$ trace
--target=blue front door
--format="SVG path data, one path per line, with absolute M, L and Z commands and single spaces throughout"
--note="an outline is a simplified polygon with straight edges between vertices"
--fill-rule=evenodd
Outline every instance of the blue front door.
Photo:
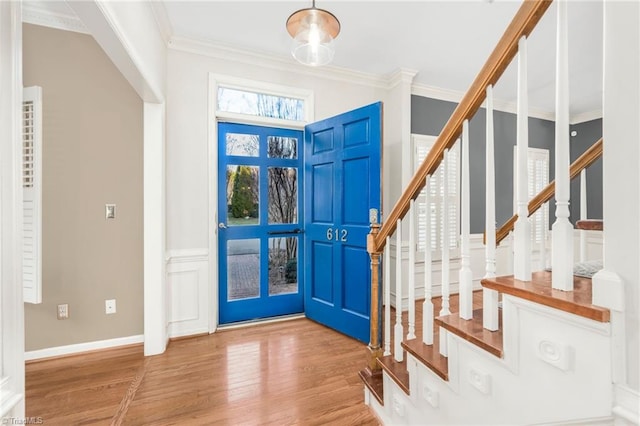
M 369 339 L 370 289 L 370 261 L 365 242 L 369 231 L 369 209 L 380 210 L 381 192 L 380 175 L 381 161 L 382 103 L 377 103 L 309 125 L 305 129 L 304 144 L 305 160 L 304 164 L 305 184 L 305 255 L 308 262 L 304 269 L 305 283 L 305 312 L 307 317 L 366 343 Z
M 303 138 L 301 131 L 220 122 L 218 126 L 218 184 L 219 302 L 219 320 L 220 324 L 303 312 L 303 286 L 301 281 L 302 249 L 302 187 L 300 182 L 302 160 L 300 151 Z

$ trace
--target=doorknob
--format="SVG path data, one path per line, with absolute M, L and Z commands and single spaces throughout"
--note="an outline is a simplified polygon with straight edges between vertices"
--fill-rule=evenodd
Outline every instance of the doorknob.
M 227 226 L 222 222 L 221 221 L 218 225 L 219 228 L 222 229 L 227 229 Z

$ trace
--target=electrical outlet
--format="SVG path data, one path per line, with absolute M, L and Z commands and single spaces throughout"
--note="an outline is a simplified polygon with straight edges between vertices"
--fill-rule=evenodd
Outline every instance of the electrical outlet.
M 116 301 L 115 299 L 111 299 L 109 300 L 105 300 L 105 313 L 108 314 L 115 314 L 116 312 Z
M 58 320 L 67 319 L 69 318 L 68 304 L 59 304 L 57 307 L 57 318 Z

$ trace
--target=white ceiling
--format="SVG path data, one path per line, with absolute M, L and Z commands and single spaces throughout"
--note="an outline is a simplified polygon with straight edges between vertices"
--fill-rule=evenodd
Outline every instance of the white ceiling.
M 517 1 L 444 0 L 438 1 L 379 1 L 317 0 L 316 6 L 328 10 L 337 16 L 343 26 L 335 42 L 336 52 L 332 65 L 371 74 L 388 74 L 399 68 L 413 69 L 418 72 L 414 82 L 432 87 L 465 92 L 521 4 Z M 173 36 L 212 42 L 244 50 L 270 54 L 295 62 L 289 52 L 291 40 L 285 28 L 286 18 L 296 10 L 310 6 L 311 1 L 163 1 Z M 571 112 L 572 116 L 600 111 L 602 103 L 602 2 L 571 0 L 569 4 L 569 49 Z M 531 36 L 528 47 L 530 107 L 547 112 L 554 112 L 555 26 L 555 8 L 553 4 Z M 496 98 L 510 102 L 515 101 L 516 76 L 514 62 L 496 88 Z M 30 2 L 39 5 L 46 4 L 60 14 L 72 13 L 67 4 L 56 2 Z

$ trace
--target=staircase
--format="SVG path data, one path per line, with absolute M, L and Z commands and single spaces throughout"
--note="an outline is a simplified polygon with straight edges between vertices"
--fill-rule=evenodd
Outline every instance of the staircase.
M 611 408 L 610 371 L 601 367 L 610 363 L 608 310 L 596 307 L 582 300 L 590 299 L 590 279 L 576 278 L 573 301 L 550 289 L 550 272 L 535 273 L 528 290 L 519 289 L 521 283 L 508 277 L 485 281 L 482 285 L 499 287 L 504 292 L 499 331 L 491 332 L 482 327 L 481 309 L 474 310 L 474 320 L 461 320 L 457 314 L 436 318 L 436 328 L 447 332 L 448 357 L 439 354 L 438 341 L 431 347 L 416 339 L 401 343 L 407 359 L 400 363 L 393 360 L 393 356 L 385 356 L 378 360 L 383 374 L 370 376 L 360 373 L 366 379 L 365 400 L 384 424 L 526 424 L 604 421 L 609 418 Z
M 566 24 L 566 2 L 558 3 L 558 36 L 556 86 L 556 179 L 531 200 L 527 200 L 527 39 L 549 6 L 551 1 L 533 0 L 524 2 L 470 88 L 450 118 L 426 158 L 383 224 L 372 223 L 367 245 L 371 258 L 371 338 L 366 369 L 361 370 L 366 402 L 384 424 L 525 424 L 612 423 L 612 334 L 610 310 L 594 305 L 591 279 L 573 275 L 573 227 L 569 222 L 569 182 L 583 171 L 602 155 L 602 138 L 569 166 Z M 441 297 L 433 297 L 432 249 L 424 249 L 424 300 L 416 300 L 416 260 L 415 225 L 418 215 L 415 201 L 440 166 L 446 170 L 448 151 L 460 142 L 462 154 L 459 294 L 451 294 L 449 244 L 445 220 L 442 245 Z M 493 86 L 514 57 L 518 58 L 518 115 L 516 215 L 496 231 L 495 220 L 495 180 L 493 142 Z M 485 100 L 487 121 L 486 186 L 485 276 L 479 288 L 474 289 L 470 265 L 469 198 L 468 123 Z M 556 215 L 551 238 L 553 268 L 547 268 L 548 233 L 545 229 L 541 238 L 533 236 L 529 217 L 555 195 Z M 513 251 L 513 276 L 496 276 L 496 247 L 508 237 Z M 407 279 L 403 279 L 402 228 L 408 226 L 409 249 Z M 396 244 L 395 282 L 391 283 L 390 241 L 395 232 Z M 418 225 L 427 232 L 425 240 L 430 242 L 431 210 Z M 539 271 L 533 271 L 531 253 L 537 247 Z M 584 221 L 579 229 L 596 229 L 594 223 Z M 408 294 L 407 311 L 402 311 L 404 293 Z M 390 287 L 395 283 L 395 301 L 391 299 Z M 447 212 L 447 196 L 443 196 L 443 212 Z M 448 195 L 446 182 L 441 190 Z M 430 205 L 427 189 L 425 205 Z M 381 281 L 380 264 L 385 275 Z

